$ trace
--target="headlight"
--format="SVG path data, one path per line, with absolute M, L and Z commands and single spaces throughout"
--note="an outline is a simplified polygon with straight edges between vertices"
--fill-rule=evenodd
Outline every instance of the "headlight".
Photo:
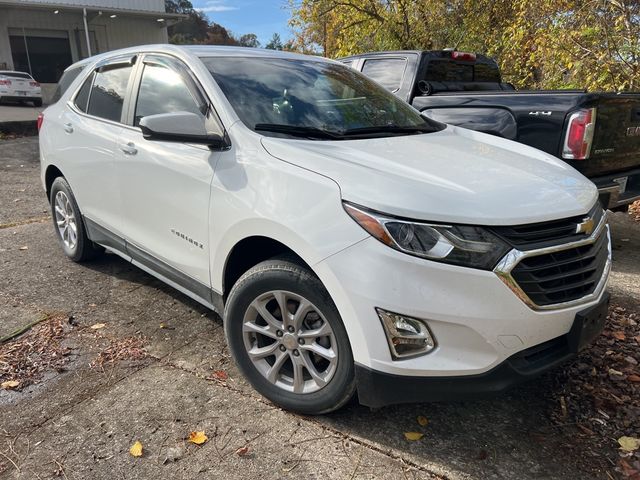
M 344 207 L 347 213 L 361 226 L 376 239 L 397 250 L 416 256 L 440 262 L 487 270 L 492 270 L 500 259 L 512 248 L 495 235 L 481 227 L 462 225 L 445 225 L 403 220 L 371 211 L 345 202 Z

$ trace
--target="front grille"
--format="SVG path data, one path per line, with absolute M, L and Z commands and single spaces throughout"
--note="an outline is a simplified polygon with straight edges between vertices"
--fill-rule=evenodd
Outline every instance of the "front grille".
M 581 215 L 558 220 L 513 226 L 507 226 L 493 227 L 493 231 L 513 246 L 521 250 L 527 250 L 539 248 L 555 244 L 572 242 L 581 240 L 587 237 L 589 233 L 577 233 L 576 227 L 587 217 L 592 217 L 595 226 L 598 225 L 604 213 L 604 209 L 597 203 L 587 215 Z
M 603 229 L 595 243 L 575 247 L 534 256 L 524 257 L 511 272 L 511 276 L 532 302 L 539 306 L 551 305 L 576 300 L 593 293 L 596 289 L 604 273 L 609 255 L 608 230 Z

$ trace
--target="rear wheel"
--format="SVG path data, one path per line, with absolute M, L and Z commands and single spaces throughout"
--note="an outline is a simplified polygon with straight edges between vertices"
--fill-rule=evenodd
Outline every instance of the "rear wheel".
M 66 256 L 75 262 L 80 262 L 91 259 L 101 253 L 103 249 L 95 244 L 87 237 L 84 223 L 81 214 L 74 196 L 68 183 L 63 177 L 59 177 L 54 180 L 51 188 L 50 201 L 53 220 L 56 234 Z
M 228 299 L 225 314 L 225 331 L 231 352 L 239 368 L 255 389 L 268 399 L 286 409 L 306 414 L 322 414 L 338 409 L 348 402 L 355 392 L 354 363 L 347 335 L 339 314 L 328 293 L 318 278 L 306 268 L 291 261 L 274 259 L 259 264 L 244 274 L 233 287 Z

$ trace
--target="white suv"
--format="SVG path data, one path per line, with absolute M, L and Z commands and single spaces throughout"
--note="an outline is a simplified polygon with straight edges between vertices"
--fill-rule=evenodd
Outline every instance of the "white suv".
M 609 229 L 594 186 L 575 170 L 551 156 L 515 142 L 431 121 L 353 69 L 326 59 L 263 50 L 205 46 L 183 47 L 162 45 L 114 51 L 69 67 L 62 83 L 68 86 L 57 103 L 45 110 L 40 132 L 42 181 L 51 203 L 55 229 L 66 256 L 80 262 L 106 250 L 118 255 L 221 314 L 232 355 L 243 374 L 261 394 L 287 409 L 314 415 L 340 408 L 357 392 L 361 403 L 371 406 L 449 398 L 496 391 L 533 376 L 573 356 L 601 331 L 609 302 L 605 287 L 611 263 Z

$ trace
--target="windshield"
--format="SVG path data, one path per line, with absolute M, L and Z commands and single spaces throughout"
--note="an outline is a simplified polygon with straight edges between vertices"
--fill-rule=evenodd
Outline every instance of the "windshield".
M 359 73 L 344 65 L 310 60 L 248 57 L 209 57 L 202 60 L 244 124 L 253 130 L 280 136 L 299 136 L 318 139 L 340 139 L 358 136 L 367 138 L 383 136 L 428 133 L 443 129 L 444 125 L 424 118 L 416 110 Z

